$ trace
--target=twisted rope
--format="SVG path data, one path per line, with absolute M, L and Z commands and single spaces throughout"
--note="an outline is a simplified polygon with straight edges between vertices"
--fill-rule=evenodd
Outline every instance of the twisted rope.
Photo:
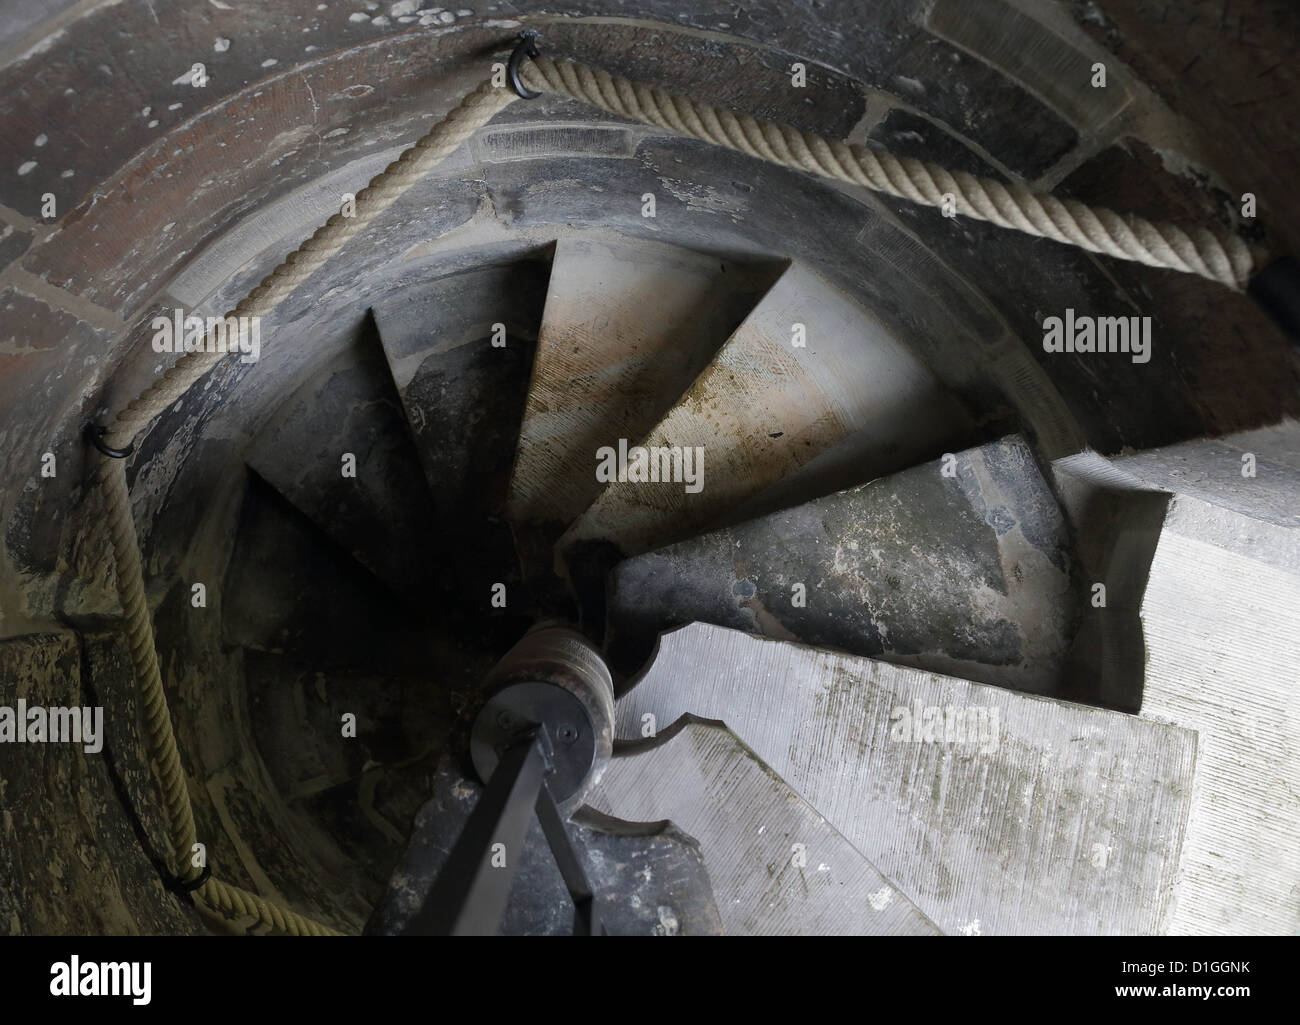
M 196 839 L 194 818 L 167 705 L 144 589 L 140 550 L 134 523 L 123 459 L 106 459 L 99 465 L 98 480 L 104 496 L 110 541 L 116 568 L 116 587 L 125 618 L 127 639 L 142 710 L 145 746 L 160 784 L 172 859 L 169 867 L 189 866 L 192 847 Z
M 1199 275 L 1236 290 L 1244 288 L 1255 264 L 1249 245 L 1233 234 L 1200 227 L 1191 230 L 1044 194 L 913 159 L 899 158 L 881 150 L 830 140 L 809 132 L 705 104 L 576 63 L 539 57 L 523 67 L 521 78 L 529 88 L 564 95 L 604 111 L 704 141 L 773 163 L 856 185 L 931 207 L 943 207 L 948 196 L 958 214 L 1117 258 Z
M 141 702 L 146 749 L 160 784 L 170 847 L 169 868 L 180 881 L 194 881 L 201 873 L 190 858 L 196 838 L 195 822 L 164 691 L 144 589 L 139 545 L 132 515 L 124 461 L 110 458 L 102 463 L 97 476 L 105 498 L 110 540 L 115 563 L 117 592 L 125 614 L 127 640 Z M 209 878 L 195 893 L 211 907 L 231 917 L 251 916 L 281 933 L 292 935 L 339 935 L 334 930 L 287 909 L 282 909 L 243 889 Z
M 225 317 L 265 316 L 272 312 L 282 301 L 352 239 L 361 233 L 412 185 L 440 163 L 517 96 L 509 90 L 493 87 L 489 79 L 470 92 L 449 114 L 370 181 L 355 197 L 355 215 L 334 214 L 241 300 Z M 104 441 L 112 448 L 125 448 L 138 433 L 177 400 L 226 354 L 216 350 L 214 333 L 209 335 L 203 350 L 187 353 L 117 414 L 109 426 Z
M 925 205 L 942 207 L 951 196 L 957 213 L 1105 255 L 1199 275 L 1241 290 L 1253 269 L 1253 254 L 1240 238 L 1202 228 L 1189 230 L 1064 200 L 862 146 L 851 145 L 705 104 L 571 62 L 538 58 L 521 70 L 527 87 L 571 97 L 596 108 L 784 166 L 857 185 Z M 190 861 L 196 834 L 193 813 L 164 691 L 144 586 L 140 552 L 123 460 L 109 459 L 96 474 L 105 499 L 119 597 L 143 712 L 146 748 L 162 792 L 173 870 L 180 881 L 197 882 L 200 872 Z M 415 183 L 518 97 L 488 80 L 474 89 L 422 138 L 407 149 L 355 196 L 355 216 L 333 215 L 232 309 L 225 317 L 266 316 Z M 106 447 L 126 450 L 141 431 L 222 359 L 211 335 L 201 351 L 187 353 L 114 416 L 103 438 Z M 210 907 L 230 917 L 250 917 L 288 935 L 338 935 L 333 929 L 211 877 L 193 892 Z
M 342 934 L 322 924 L 290 910 L 282 908 L 248 891 L 210 877 L 195 893 L 210 906 L 231 918 L 252 917 L 268 926 L 277 933 L 295 936 L 338 936 Z
M 143 713 L 145 746 L 156 775 L 162 797 L 170 849 L 169 868 L 181 882 L 196 882 L 201 873 L 190 857 L 197 836 L 192 807 L 163 686 L 151 620 L 145 594 L 141 557 L 123 459 L 106 459 L 96 475 L 104 497 L 119 600 L 123 608 L 127 639 Z M 402 195 L 414 183 L 443 160 L 517 96 L 486 81 L 471 92 L 449 114 L 380 173 L 355 198 L 355 216 L 334 215 L 255 287 L 227 316 L 266 316 L 304 281 Z M 224 356 L 209 343 L 204 350 L 187 353 L 115 416 L 105 436 L 106 446 L 124 450 L 144 427 L 173 403 Z M 335 930 L 215 878 L 208 878 L 194 893 L 214 910 L 231 917 L 251 917 L 275 931 L 290 935 L 339 935 Z

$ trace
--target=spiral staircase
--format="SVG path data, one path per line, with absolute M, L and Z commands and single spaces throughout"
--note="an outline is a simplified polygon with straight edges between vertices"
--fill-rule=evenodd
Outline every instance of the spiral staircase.
M 969 413 L 863 309 L 797 264 L 745 266 L 673 245 L 571 236 L 557 241 L 549 258 L 467 271 L 414 286 L 372 309 L 350 347 L 300 385 L 248 449 L 249 487 L 225 587 L 223 640 L 255 667 L 253 711 L 270 769 L 289 787 L 323 774 L 281 752 L 296 710 L 273 707 L 292 673 L 316 674 L 318 692 L 365 701 L 365 721 L 391 729 L 392 682 L 361 698 L 377 669 L 413 675 L 399 731 L 422 745 L 441 735 L 430 698 L 455 679 L 466 685 L 534 621 L 562 616 L 585 630 L 620 674 L 615 759 L 586 798 L 594 811 L 632 822 L 670 821 L 697 843 L 726 933 L 1153 932 L 1168 911 L 1196 750 L 1190 732 L 1063 700 L 1085 593 L 1065 516 L 1026 441 L 1014 434 L 982 442 Z M 621 443 L 702 451 L 698 491 L 679 480 L 599 482 L 598 451 Z M 901 709 L 995 709 L 997 734 L 911 742 L 891 735 Z M 656 909 L 646 929 L 712 930 L 692 891 L 647 897 L 611 890 L 597 899 Z M 440 786 L 439 815 L 426 814 L 449 847 L 458 819 L 444 794 L 476 785 L 469 772 Z M 524 916 L 517 893 L 514 927 L 544 931 L 564 915 Z M 1121 865 L 1092 865 L 1097 844 L 1126 851 Z M 660 876 L 653 853 L 630 851 L 624 858 Z M 404 750 L 371 754 L 400 763 Z
M 565 824 L 611 934 L 1042 934 L 1293 932 L 1300 927 L 1296 611 L 1300 609 L 1296 352 L 1241 294 L 860 193 L 549 98 L 513 104 L 264 321 L 261 362 L 223 364 L 157 420 L 127 464 L 160 660 L 199 835 L 222 877 L 345 932 L 406 932 L 484 791 L 468 752 L 485 681 L 540 624 L 565 623 L 610 674 L 612 747 Z M 1296 214 L 1274 124 L 1236 116 L 1259 71 L 1214 27 L 1228 83 L 1188 100 L 1168 85 L 1179 44 L 1132 4 L 896 4 L 865 21 L 853 3 L 793 4 L 762 22 L 653 0 L 641 21 L 598 1 L 562 16 L 521 3 L 505 23 L 491 11 L 342 12 L 295 1 L 258 10 L 160 2 L 19 11 L 0 38 L 2 146 L 19 172 L 0 182 L 0 391 L 6 474 L 0 602 L 0 701 L 105 707 L 105 752 L 0 745 L 0 929 L 14 933 L 259 932 L 179 900 L 158 879 L 164 824 L 145 746 L 84 428 L 163 369 L 143 327 L 161 311 L 225 311 L 512 46 L 521 24 L 542 28 L 545 46 L 793 124 L 1093 201 L 1252 232 L 1225 203 L 1232 154 L 1288 239 Z M 1152 364 L 1056 357 L 1037 346 L 1043 317 L 1068 307 L 1155 316 Z M 573 927 L 567 884 L 534 823 L 515 872 L 500 932 L 554 935 Z M 602 451 L 622 446 L 699 451 L 699 482 L 601 478 Z M 208 94 L 172 80 L 196 41 L 213 77 Z M 1105 59 L 1115 88 L 1073 93 L 1060 83 Z M 809 61 L 803 91 L 788 87 L 795 57 Z

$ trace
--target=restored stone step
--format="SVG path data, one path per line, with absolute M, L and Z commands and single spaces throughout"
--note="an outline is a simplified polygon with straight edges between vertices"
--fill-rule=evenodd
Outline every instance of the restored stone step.
M 880 662 L 697 624 L 663 635 L 654 663 L 617 705 L 617 736 L 640 739 L 647 722 L 663 726 L 688 713 L 722 721 L 947 934 L 1150 934 L 1163 932 L 1168 922 L 1188 815 L 1197 750 L 1195 733 L 1120 713 L 1016 692 Z
M 1199 772 L 1190 812 L 1179 896 L 1169 931 L 1177 936 L 1297 935 L 1300 931 L 1300 751 L 1300 694 L 1296 668 L 1300 658 L 1300 538 L 1295 530 L 1251 517 L 1181 494 L 1173 500 L 1156 549 L 1141 606 L 1147 657 L 1141 716 L 1197 731 Z
M 592 805 L 608 813 L 642 820 L 669 819 L 698 841 L 726 933 L 733 935 L 934 935 L 939 929 L 870 862 L 721 723 L 686 717 L 664 731 L 652 743 L 622 752 L 612 760 L 591 798 Z

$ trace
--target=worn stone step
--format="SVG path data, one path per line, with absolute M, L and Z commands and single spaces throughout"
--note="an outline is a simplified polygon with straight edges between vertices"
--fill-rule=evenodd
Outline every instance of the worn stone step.
M 448 558 L 464 595 L 469 595 L 475 609 L 485 608 L 493 584 L 503 583 L 517 602 L 520 582 L 513 535 L 504 517 L 511 469 L 543 307 L 551 257 L 549 246 L 520 258 L 495 262 L 428 281 L 385 300 L 373 310 L 387 358 L 433 498 L 434 516 L 426 529 L 447 540 Z
M 402 597 L 417 600 L 425 596 L 442 557 L 442 540 L 433 529 L 434 505 L 373 323 L 368 317 L 354 343 L 323 367 L 293 393 L 249 448 L 245 461 L 263 479 L 339 545 Z M 353 476 L 345 476 L 344 458 L 349 453 L 353 458 Z
M 583 808 L 565 825 L 568 836 L 597 902 L 600 921 L 608 936 L 718 935 L 722 925 L 697 843 L 670 822 L 627 822 Z M 365 932 L 390 936 L 403 932 L 418 914 L 484 790 L 477 779 L 464 776 L 455 761 L 444 754 L 427 785 L 428 797 L 414 817 L 410 837 L 381 899 L 375 906 Z M 531 818 L 521 849 L 507 854 L 516 860 L 516 869 L 498 931 L 501 935 L 572 935 L 574 920 L 574 904 L 536 815 Z
M 643 436 L 695 379 L 780 273 L 779 266 L 752 266 L 687 249 L 638 240 L 610 241 L 567 237 L 558 241 L 511 483 L 509 517 L 515 524 L 553 524 L 553 538 L 593 501 L 601 487 L 595 476 L 597 450 L 625 439 L 631 444 Z
M 933 457 L 969 429 L 965 414 L 933 374 L 892 338 L 871 315 L 813 273 L 797 265 L 789 268 L 690 386 L 647 434 L 628 448 L 689 449 L 703 461 L 703 474 L 676 473 L 671 481 L 642 481 L 630 461 L 628 479 L 610 483 L 560 540 L 559 552 L 579 541 L 610 541 L 629 555 L 691 535 L 799 469 L 824 451 L 855 438 L 853 456 L 865 481 Z
M 290 656 L 323 670 L 332 667 L 366 668 L 387 672 L 428 666 L 436 651 L 422 608 L 406 603 L 328 536 L 325 531 L 254 473 L 245 496 L 232 551 L 219 594 L 209 594 L 209 600 L 221 608 L 221 637 L 225 645 Z
M 611 574 L 607 643 L 611 661 L 625 673 L 641 668 L 663 629 L 698 621 L 892 661 L 1036 693 L 1054 693 L 1061 684 L 1083 595 L 1072 573 L 1072 547 L 1064 518 L 1023 437 L 1011 436 L 802 505 L 699 536 L 619 563 Z

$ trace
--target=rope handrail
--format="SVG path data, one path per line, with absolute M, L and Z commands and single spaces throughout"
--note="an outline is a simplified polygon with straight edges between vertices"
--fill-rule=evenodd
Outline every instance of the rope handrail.
M 1112 257 L 1199 275 L 1235 290 L 1243 289 L 1255 266 L 1255 256 L 1245 241 L 1230 232 L 1202 227 L 1188 229 L 1053 196 L 963 172 L 951 172 L 937 164 L 895 156 L 881 149 L 829 139 L 776 122 L 761 120 L 622 78 L 572 61 L 538 57 L 522 68 L 523 83 L 536 90 L 560 94 L 607 112 L 736 151 L 778 165 L 805 171 L 932 207 L 951 205 L 957 214 Z
M 1202 227 L 1189 230 L 1043 194 L 860 145 L 852 145 L 693 100 L 574 62 L 535 57 L 522 67 L 512 60 L 513 71 L 529 89 L 571 97 L 595 108 L 783 166 L 843 181 L 931 207 L 953 206 L 962 215 L 1109 256 L 1198 275 L 1240 291 L 1257 263 L 1249 246 L 1234 234 Z M 146 748 L 162 794 L 175 877 L 208 906 L 228 916 L 250 917 L 275 931 L 293 935 L 339 935 L 336 930 L 203 873 L 190 859 L 196 836 L 194 816 L 162 682 L 124 463 L 138 435 L 220 361 L 223 354 L 214 343 L 200 350 L 186 353 L 115 415 L 95 446 L 107 457 L 96 475 L 107 507 L 109 535 L 135 679 L 141 695 Z M 450 112 L 356 194 L 354 215 L 334 214 L 242 299 L 226 317 L 266 316 L 413 185 L 522 94 L 488 79 L 473 88 Z
M 134 676 L 141 696 L 146 747 L 161 790 L 172 855 L 170 868 L 181 883 L 196 882 L 202 871 L 191 859 L 196 836 L 193 812 L 162 682 L 152 622 L 145 595 L 142 566 L 123 458 L 106 458 L 97 473 L 107 509 L 118 596 L 123 609 Z M 477 86 L 421 139 L 405 150 L 355 196 L 354 216 L 333 215 L 250 292 L 228 316 L 262 316 L 271 312 L 295 289 L 427 173 L 517 97 L 508 90 L 494 87 L 489 79 Z M 222 355 L 213 344 L 186 354 L 116 414 L 97 449 L 110 448 L 128 456 L 137 435 L 218 363 Z M 335 930 L 211 876 L 193 891 L 205 904 L 229 916 L 250 916 L 277 932 L 293 935 L 339 935 Z

